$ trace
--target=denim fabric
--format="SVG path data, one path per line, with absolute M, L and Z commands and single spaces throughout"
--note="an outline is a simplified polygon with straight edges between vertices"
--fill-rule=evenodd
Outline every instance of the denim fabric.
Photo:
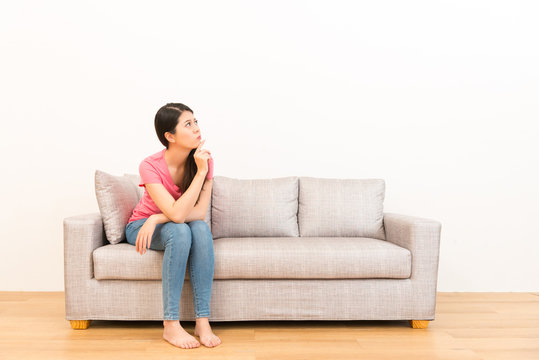
M 185 277 L 186 266 L 189 266 L 189 277 L 193 290 L 193 299 L 196 318 L 210 316 L 210 302 L 214 271 L 214 254 L 212 234 L 207 223 L 202 220 L 197 220 L 187 223 L 176 223 L 171 221 L 166 223 L 156 225 L 149 249 L 164 251 L 162 271 L 162 291 L 164 320 L 179 320 L 179 301 Z M 148 218 L 144 218 L 126 224 L 126 232 L 127 242 L 132 245 L 136 245 L 137 234 Z

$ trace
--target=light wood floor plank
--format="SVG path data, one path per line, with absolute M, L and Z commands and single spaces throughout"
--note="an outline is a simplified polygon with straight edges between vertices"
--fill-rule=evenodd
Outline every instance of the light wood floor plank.
M 180 356 L 187 356 L 191 359 L 272 359 L 409 359 L 520 359 L 539 359 L 539 293 L 437 293 L 436 320 L 430 321 L 427 329 L 412 329 L 406 320 L 384 321 L 263 321 L 237 322 L 211 322 L 213 330 L 222 340 L 222 344 L 214 348 L 179 349 L 162 339 L 162 321 L 113 321 L 93 320 L 87 330 L 73 330 L 65 317 L 64 292 L 0 292 L 0 359 L 130 359 L 176 359 Z M 182 326 L 193 335 L 194 322 L 182 321 Z

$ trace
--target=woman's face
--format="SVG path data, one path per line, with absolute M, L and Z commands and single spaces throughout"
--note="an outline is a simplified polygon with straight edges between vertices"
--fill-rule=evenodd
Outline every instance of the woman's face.
M 183 111 L 179 118 L 178 123 L 176 127 L 176 134 L 173 135 L 176 143 L 192 149 L 198 147 L 201 141 L 201 134 L 198 122 L 191 111 Z

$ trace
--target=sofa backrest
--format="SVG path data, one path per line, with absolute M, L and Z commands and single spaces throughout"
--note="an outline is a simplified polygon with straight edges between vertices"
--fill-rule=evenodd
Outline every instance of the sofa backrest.
M 130 179 L 135 186 L 137 190 L 138 202 L 142 198 L 144 191 L 145 188 L 143 187 L 139 187 L 138 184 L 140 184 L 141 180 L 141 179 L 140 175 L 136 174 L 124 173 L 124 176 Z
M 298 201 L 298 178 L 294 176 L 289 177 L 266 179 L 238 179 L 221 176 L 214 176 L 212 192 L 212 234 L 214 239 L 226 237 L 298 237 L 299 233 L 297 217 Z
M 289 177 L 266 179 L 238 179 L 215 175 L 212 196 L 212 238 L 236 237 L 367 237 L 385 240 L 383 224 L 383 205 L 385 194 L 385 181 L 381 179 L 340 179 L 305 177 Z
M 383 204 L 385 196 L 385 181 L 381 179 L 344 179 L 299 177 L 299 193 L 298 220 L 300 236 L 305 237 L 367 237 L 385 240 L 385 234 L 383 224 Z
M 385 240 L 385 233 L 383 223 L 383 205 L 385 197 L 385 181 L 381 179 L 341 179 L 292 176 L 288 177 L 265 179 L 239 179 L 222 176 L 214 176 L 211 198 L 205 220 L 210 227 L 214 239 L 226 237 L 367 237 Z M 141 177 L 137 174 L 124 174 L 130 177 L 135 184 L 139 183 Z M 138 186 L 139 199 L 145 189 Z

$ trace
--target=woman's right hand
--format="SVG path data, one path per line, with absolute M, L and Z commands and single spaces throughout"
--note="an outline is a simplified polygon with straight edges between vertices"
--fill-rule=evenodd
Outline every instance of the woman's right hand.
M 146 252 L 147 248 L 150 248 L 152 237 L 157 224 L 154 220 L 154 215 L 151 215 L 144 223 L 140 229 L 137 235 L 136 242 L 135 247 L 136 245 L 136 251 L 142 255 Z
M 197 148 L 194 154 L 194 158 L 196 163 L 198 172 L 200 172 L 204 174 L 207 174 L 209 169 L 208 166 L 208 162 L 211 157 L 211 152 L 206 149 L 202 149 L 202 145 L 203 145 L 206 139 L 203 139 Z

